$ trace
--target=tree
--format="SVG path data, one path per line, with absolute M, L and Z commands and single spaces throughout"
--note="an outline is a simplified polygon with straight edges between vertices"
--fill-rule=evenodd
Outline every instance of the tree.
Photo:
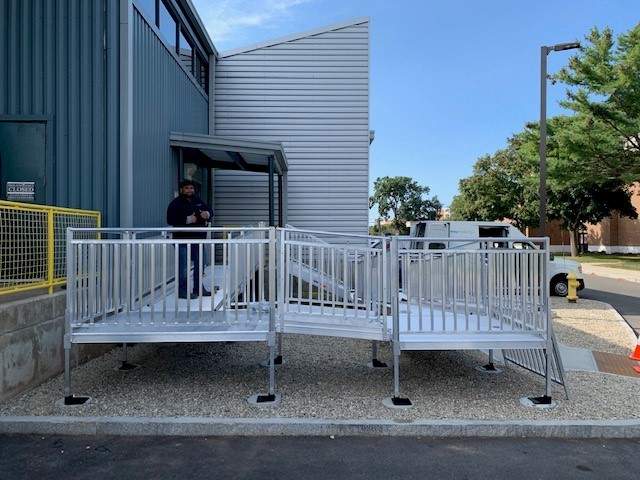
M 390 177 L 386 176 L 377 178 L 374 183 L 374 193 L 369 200 L 369 209 L 378 204 L 378 214 L 386 220 L 393 219 L 393 225 L 396 233 L 403 234 L 409 233 L 405 222 L 419 220 L 434 220 L 438 218 L 442 206 L 437 197 L 425 198 L 430 192 L 429 187 L 420 185 L 410 177 Z
M 600 183 L 593 183 L 586 186 L 577 184 L 560 184 L 552 185 L 549 192 L 549 214 L 551 218 L 561 219 L 570 234 L 571 256 L 578 256 L 578 237 L 580 230 L 584 228 L 586 222 L 596 223 L 607 217 L 611 216 L 612 211 L 616 211 L 622 216 L 627 216 L 631 218 L 637 218 L 637 213 L 631 202 L 632 193 L 627 185 L 617 178 Z
M 459 185 L 460 195 L 456 196 L 452 205 L 452 217 L 458 219 L 491 221 L 509 219 L 517 228 L 523 229 L 538 222 L 537 166 L 518 149 L 521 142 L 518 137 L 512 137 L 509 141 L 509 145 L 506 149 L 497 151 L 494 155 L 486 155 L 478 159 L 473 168 L 473 175 L 460 181 Z
M 584 115 L 580 114 L 573 116 L 560 116 L 549 119 L 548 126 L 547 176 L 548 196 L 548 218 L 562 221 L 570 234 L 573 255 L 577 255 L 577 237 L 586 222 L 597 223 L 615 211 L 624 216 L 636 217 L 630 199 L 631 193 L 625 180 L 618 178 L 603 178 L 593 172 L 593 154 L 603 158 L 615 158 L 618 151 L 615 142 L 607 142 L 606 126 L 592 122 Z M 519 229 L 538 224 L 539 188 L 539 124 L 529 122 L 524 130 L 508 139 L 508 147 L 491 156 L 481 157 L 474 166 L 474 175 L 460 181 L 461 199 L 457 200 L 456 210 L 467 220 L 497 220 L 508 217 Z
M 377 236 L 392 235 L 395 231 L 393 225 L 386 224 L 382 225 L 377 223 L 369 227 L 369 235 L 379 235 Z
M 593 141 L 581 145 L 585 152 L 604 143 L 615 148 L 615 155 L 602 155 L 602 152 L 592 152 L 586 162 L 585 167 L 602 182 L 610 178 L 619 178 L 629 183 L 640 180 L 640 23 L 635 28 L 619 36 L 616 44 L 611 30 L 607 28 L 601 31 L 594 27 L 586 38 L 587 44 L 582 47 L 577 55 L 572 57 L 567 66 L 551 77 L 553 81 L 559 81 L 574 88 L 567 91 L 567 100 L 560 104 L 576 112 L 591 126 L 595 126 Z
M 601 122 L 594 122 L 587 116 L 581 113 L 574 116 L 553 117 L 552 138 L 551 143 L 549 195 L 549 218 L 560 219 L 569 232 L 572 256 L 578 256 L 578 235 L 587 222 L 597 223 L 610 216 L 615 211 L 622 216 L 637 218 L 637 214 L 631 202 L 632 193 L 627 182 L 622 176 L 614 177 L 604 177 L 593 158 L 598 159 L 600 165 L 607 159 L 612 163 L 620 153 L 616 136 L 612 136 L 607 126 Z

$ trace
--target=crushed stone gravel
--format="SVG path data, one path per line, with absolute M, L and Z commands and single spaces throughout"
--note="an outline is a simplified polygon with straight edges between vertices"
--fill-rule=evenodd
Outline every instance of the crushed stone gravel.
M 136 344 L 128 348 L 128 361 L 142 367 L 125 373 L 113 369 L 121 360 L 120 347 L 72 370 L 72 389 L 75 394 L 92 396 L 92 401 L 84 406 L 66 407 L 55 406 L 63 393 L 62 375 L 0 405 L 0 415 L 142 417 L 279 418 L 314 419 L 386 419 L 401 422 L 421 419 L 538 420 L 603 420 L 640 418 L 640 379 L 600 373 L 568 371 L 567 377 L 572 399 L 568 401 L 562 386 L 553 384 L 553 398 L 559 404 L 555 409 L 541 410 L 522 406 L 519 398 L 544 394 L 544 379 L 512 364 L 498 366 L 504 369 L 499 375 L 482 373 L 474 368 L 487 362 L 486 351 L 411 351 L 402 353 L 400 364 L 401 395 L 411 399 L 414 406 L 407 410 L 392 410 L 380 402 L 393 394 L 393 369 L 370 369 L 371 345 L 369 341 L 329 337 L 284 335 L 284 353 L 287 364 L 276 369 L 276 391 L 283 398 L 278 406 L 257 408 L 247 403 L 249 395 L 268 393 L 268 369 L 259 365 L 268 354 L 265 343 Z M 583 299 L 571 305 L 563 299 L 552 299 L 554 327 L 559 342 L 569 346 L 629 355 L 634 342 L 630 329 L 609 305 Z M 392 353 L 389 343 L 379 343 L 378 357 L 391 365 Z

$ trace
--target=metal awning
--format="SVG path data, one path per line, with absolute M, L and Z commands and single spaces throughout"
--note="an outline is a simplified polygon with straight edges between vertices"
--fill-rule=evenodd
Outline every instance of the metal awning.
M 252 140 L 188 133 L 170 132 L 170 146 L 180 149 L 181 159 L 184 152 L 191 159 L 199 160 L 205 167 L 212 168 L 263 173 L 268 174 L 269 204 L 269 226 L 275 226 L 275 192 L 274 175 L 278 180 L 278 210 L 279 214 L 278 223 L 281 227 L 284 223 L 283 212 L 283 177 L 288 169 L 288 165 L 282 144 L 274 142 L 265 142 Z
M 272 172 L 282 176 L 288 169 L 288 165 L 283 147 L 280 143 L 259 141 L 190 133 L 170 132 L 170 145 L 188 151 L 208 164 L 212 168 L 239 170 L 254 172 L 268 173 Z M 270 158 L 272 162 L 272 170 L 270 170 Z

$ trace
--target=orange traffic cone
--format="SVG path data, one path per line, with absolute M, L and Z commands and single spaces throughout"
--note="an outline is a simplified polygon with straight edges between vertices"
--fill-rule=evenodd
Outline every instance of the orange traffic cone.
M 634 351 L 629 357 L 630 359 L 640 361 L 640 338 L 639 336 L 637 344 Z

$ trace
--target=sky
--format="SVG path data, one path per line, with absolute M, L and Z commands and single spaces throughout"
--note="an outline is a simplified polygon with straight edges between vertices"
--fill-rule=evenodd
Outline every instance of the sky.
M 593 27 L 612 29 L 615 36 L 627 32 L 640 21 L 640 0 L 454 0 L 192 0 L 218 52 L 361 17 L 370 17 L 370 128 L 376 132 L 370 151 L 370 189 L 376 178 L 384 176 L 407 176 L 430 188 L 430 196 L 436 196 L 446 207 L 458 192 L 458 181 L 471 175 L 473 165 L 479 157 L 505 147 L 507 138 L 523 130 L 526 122 L 540 120 L 540 46 L 583 40 Z M 557 103 L 566 97 L 566 86 L 547 85 L 547 117 L 565 113 Z M 565 65 L 574 51 L 551 52 L 548 58 L 548 71 L 551 75 Z

